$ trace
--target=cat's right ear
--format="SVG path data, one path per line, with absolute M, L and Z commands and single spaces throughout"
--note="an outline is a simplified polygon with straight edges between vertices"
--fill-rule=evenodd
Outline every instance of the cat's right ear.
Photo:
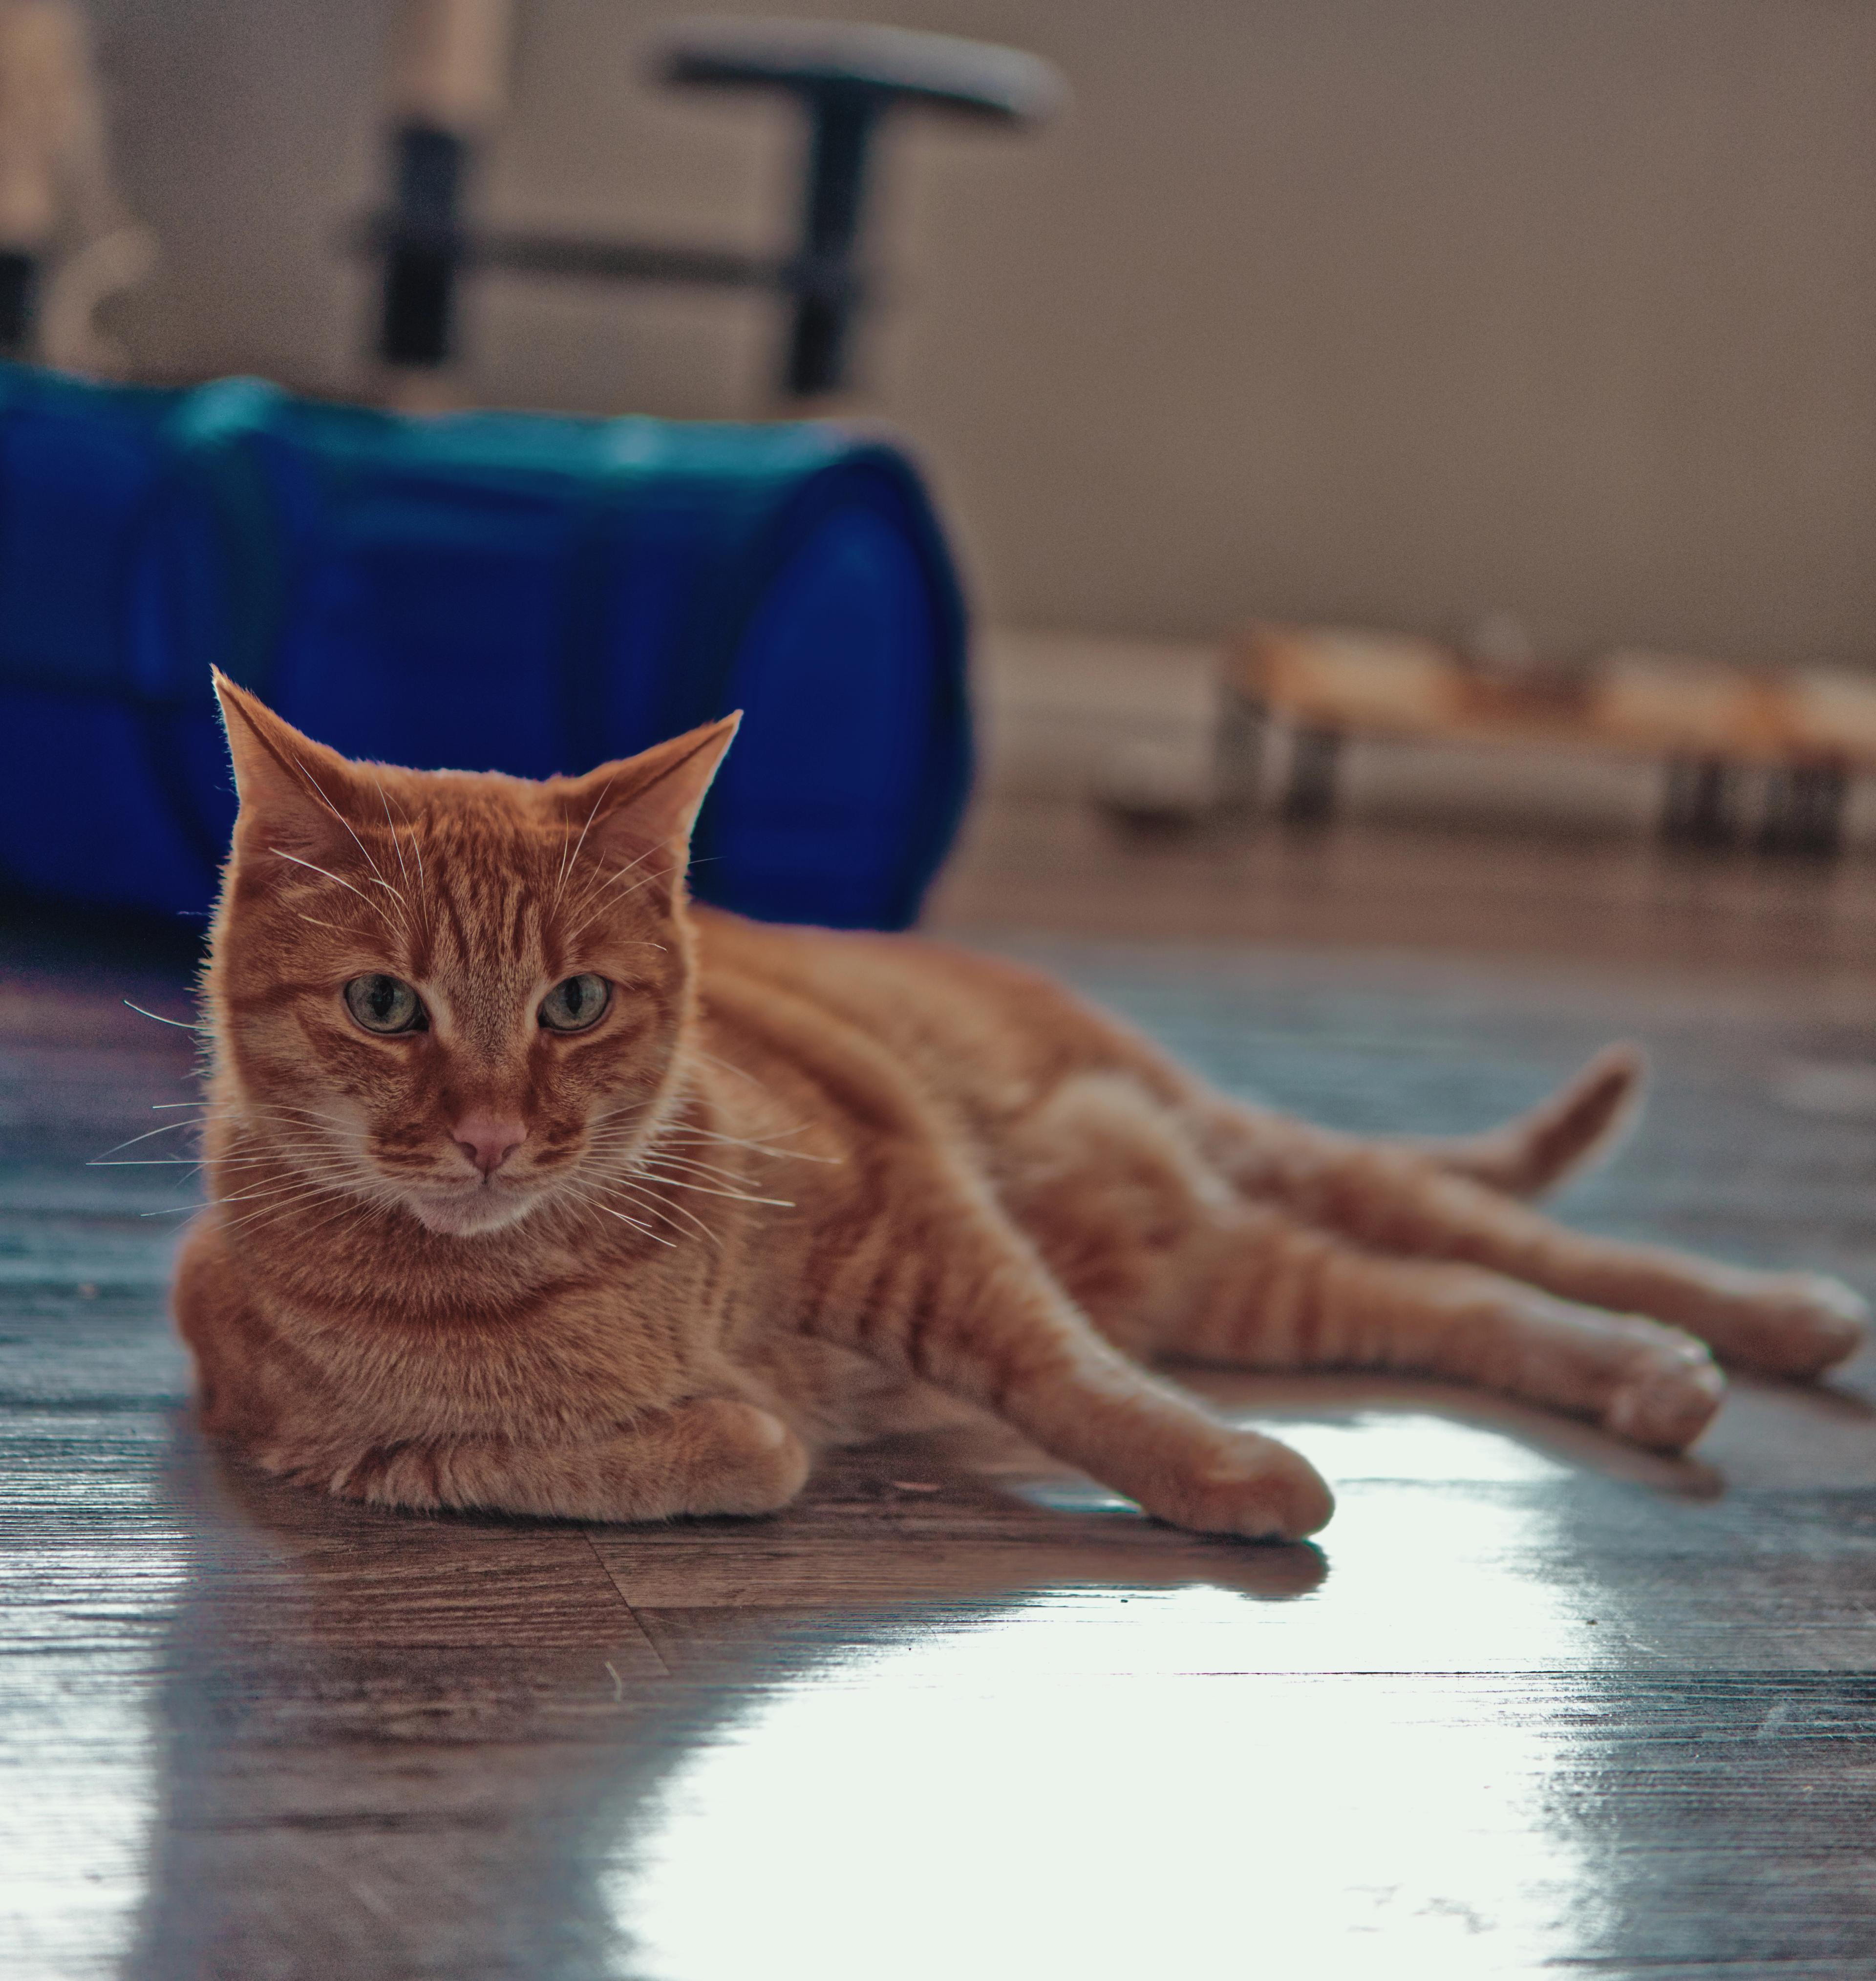
M 348 818 L 364 801 L 361 779 L 350 761 L 302 734 L 217 668 L 212 678 L 226 733 L 239 802 L 236 841 L 245 855 L 272 851 L 318 859 L 319 849 L 356 844 Z

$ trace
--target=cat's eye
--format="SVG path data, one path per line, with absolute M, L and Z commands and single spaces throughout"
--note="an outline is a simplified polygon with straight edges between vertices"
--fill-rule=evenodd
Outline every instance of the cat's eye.
M 563 1033 L 584 1030 L 595 1023 L 605 1011 L 609 1001 L 611 987 L 606 979 L 588 972 L 566 979 L 549 992 L 540 1007 L 538 1016 L 541 1026 Z
M 344 997 L 351 1014 L 365 1029 L 382 1035 L 428 1030 L 428 1020 L 422 1004 L 414 989 L 406 982 L 388 974 L 372 974 L 352 980 L 345 986 Z

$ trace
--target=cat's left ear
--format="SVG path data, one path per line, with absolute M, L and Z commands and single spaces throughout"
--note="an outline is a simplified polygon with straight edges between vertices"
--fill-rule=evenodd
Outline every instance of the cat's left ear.
M 365 804 L 365 787 L 355 767 L 345 757 L 302 734 L 216 668 L 212 677 L 226 731 L 239 801 L 237 840 L 245 849 L 306 851 L 328 844 L 354 843 L 346 817 Z
M 602 765 L 581 777 L 554 780 L 549 787 L 568 827 L 583 835 L 586 847 L 615 862 L 630 861 L 645 867 L 648 876 L 675 884 L 683 876 L 698 814 L 742 719 L 739 711 L 630 757 Z

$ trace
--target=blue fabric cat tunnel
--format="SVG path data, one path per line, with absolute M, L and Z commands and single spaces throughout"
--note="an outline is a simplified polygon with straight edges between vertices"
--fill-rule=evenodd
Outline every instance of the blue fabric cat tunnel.
M 182 393 L 96 386 L 21 368 L 0 367 L 0 874 L 17 889 L 79 903 L 195 914 L 209 905 L 235 804 L 208 679 L 214 661 L 313 736 L 352 755 L 424 767 L 494 768 L 531 777 L 582 771 L 740 706 L 747 718 L 700 823 L 692 885 L 701 897 L 765 918 L 886 928 L 909 923 L 951 841 L 969 781 L 965 614 L 952 561 L 916 472 L 891 446 L 822 424 L 740 427 L 480 413 L 425 420 L 295 401 L 259 382 L 235 379 Z

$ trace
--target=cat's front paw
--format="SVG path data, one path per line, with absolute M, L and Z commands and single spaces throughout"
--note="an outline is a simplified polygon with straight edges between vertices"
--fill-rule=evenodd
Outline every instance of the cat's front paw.
M 692 1442 L 695 1464 L 694 1503 L 685 1510 L 698 1514 L 757 1515 L 776 1511 L 796 1497 L 807 1480 L 811 1461 L 806 1448 L 781 1418 L 754 1405 L 725 1397 L 699 1399 L 686 1407 L 684 1416 L 687 1442 Z
M 1335 1511 L 1334 1494 L 1308 1461 L 1285 1446 L 1254 1432 L 1221 1432 L 1212 1451 L 1199 1461 L 1183 1465 L 1174 1476 L 1140 1497 L 1145 1510 L 1171 1523 L 1198 1532 L 1231 1535 L 1257 1540 L 1295 1541 L 1316 1533 L 1326 1525 Z

